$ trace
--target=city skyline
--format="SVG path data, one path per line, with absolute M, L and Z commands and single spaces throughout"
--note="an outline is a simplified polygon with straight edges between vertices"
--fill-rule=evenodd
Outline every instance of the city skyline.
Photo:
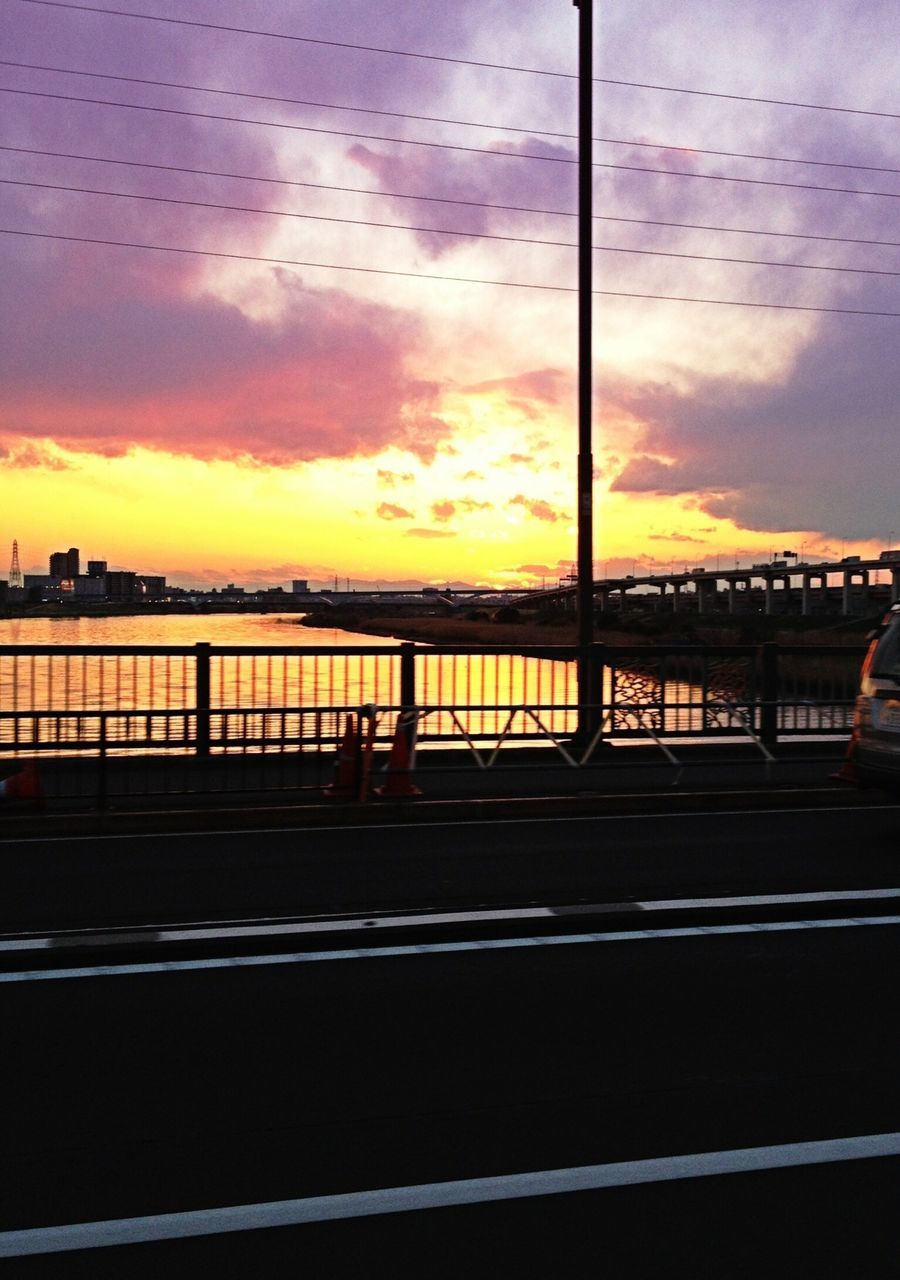
M 0 369 L 0 429 L 6 544 L 18 537 L 25 573 L 37 572 L 74 526 L 91 554 L 104 547 L 177 585 L 311 581 L 525 583 L 566 573 L 575 557 L 575 329 L 574 174 L 576 11 L 569 1 L 460 3 L 444 13 L 404 0 L 333 5 L 192 0 L 188 10 L 160 0 L 148 10 L 182 25 L 7 0 L 6 120 L 0 153 L 7 228 L 26 234 L 0 236 L 8 296 Z M 900 535 L 895 472 L 898 242 L 890 219 L 900 184 L 892 151 L 897 7 L 886 2 L 732 6 L 654 1 L 640 8 L 598 4 L 596 143 L 596 561 L 609 570 L 768 558 L 777 545 L 804 547 L 808 559 L 876 554 Z M 744 305 L 659 300 L 689 297 Z
M 307 579 L 244 581 L 217 579 L 174 580 L 170 573 L 153 574 L 105 559 L 82 556 L 79 546 L 51 552 L 43 567 L 39 565 L 21 570 L 18 539 L 13 539 L 8 585 L 15 585 L 12 580 L 15 569 L 24 577 L 25 587 L 70 581 L 69 591 L 77 578 L 115 579 L 120 593 L 127 579 L 153 585 L 154 590 L 170 592 L 260 592 L 379 591 L 432 589 L 432 582 L 413 577 L 393 580 L 389 578 L 369 579 L 335 573 L 327 579 Z M 667 564 L 626 557 L 612 562 L 594 560 L 594 581 L 660 578 L 694 577 L 701 573 L 720 573 L 727 577 L 738 571 L 745 573 L 770 568 L 795 576 L 805 567 L 828 563 L 834 572 L 862 561 L 874 569 L 874 583 L 878 585 L 900 557 L 900 549 L 884 548 L 867 558 L 856 555 L 833 557 L 826 561 L 806 557 L 806 544 L 800 552 L 788 549 L 769 551 L 769 560 L 752 562 L 715 555 L 704 565 L 689 565 L 688 561 L 671 560 Z M 540 582 L 525 579 L 505 584 L 511 589 L 570 585 L 576 578 L 576 562 L 561 562 L 557 574 L 542 574 Z M 441 585 L 452 591 L 484 586 L 447 574 Z

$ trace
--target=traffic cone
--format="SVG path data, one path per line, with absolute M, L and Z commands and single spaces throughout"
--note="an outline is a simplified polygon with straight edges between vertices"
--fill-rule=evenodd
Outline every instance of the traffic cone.
M 860 785 L 856 765 L 856 756 L 858 744 L 858 729 L 853 728 L 849 742 L 845 759 L 839 770 L 829 776 L 831 780 L 851 785 Z
M 13 801 L 29 801 L 38 802 L 44 797 L 36 764 L 33 760 L 24 763 L 19 772 L 7 778 L 0 781 L 0 801 L 4 802 Z
M 357 736 L 352 715 L 347 715 L 346 729 L 335 764 L 334 781 L 324 788 L 323 794 L 328 798 L 339 799 L 352 799 L 358 796 L 357 759 Z
M 386 770 L 386 781 L 384 785 L 373 790 L 380 798 L 411 798 L 421 796 L 423 792 L 412 782 L 410 752 L 403 714 L 398 717 L 397 725 Z

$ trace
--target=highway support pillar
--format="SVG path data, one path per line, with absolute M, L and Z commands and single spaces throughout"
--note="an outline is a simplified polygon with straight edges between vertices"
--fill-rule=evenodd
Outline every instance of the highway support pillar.
M 774 580 L 771 574 L 765 576 L 765 602 L 764 611 L 767 616 L 771 616 L 774 612 Z

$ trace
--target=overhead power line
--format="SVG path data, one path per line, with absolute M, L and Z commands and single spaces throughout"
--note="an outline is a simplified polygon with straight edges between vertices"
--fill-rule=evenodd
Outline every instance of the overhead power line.
M 405 231 L 409 232 L 559 248 L 578 248 L 577 243 L 463 230 L 452 228 L 427 227 L 273 209 L 106 190 L 17 179 L 0 178 L 0 185 L 10 185 L 71 193 L 83 194 L 222 211 L 256 214 L 335 224 Z M 797 263 L 646 249 L 608 245 L 591 245 L 594 251 L 738 265 L 784 268 L 891 277 L 900 277 L 900 271 L 818 264 Z
M 570 141 L 578 138 L 575 134 L 455 118 L 363 107 L 339 103 L 332 103 L 226 88 L 114 74 L 42 64 L 36 64 L 0 59 L 0 66 L 49 72 L 140 85 L 241 98 L 287 105 L 345 111 L 354 113 L 506 132 L 521 133 Z
M 577 73 L 509 64 L 488 62 L 446 55 L 437 55 L 408 50 L 396 49 L 287 33 L 132 11 L 124 11 L 63 0 L 18 0 L 23 3 L 145 21 L 158 22 L 264 38 L 311 44 L 428 61 L 506 71 L 577 81 Z M 900 113 L 886 112 L 858 108 L 685 88 L 650 83 L 596 77 L 596 83 L 773 105 L 896 119 L 900 119 Z
M 270 257 L 201 249 L 57 234 L 1 227 L 0 234 L 63 242 L 133 249 L 276 265 L 344 271 L 362 274 L 421 279 L 451 283 L 473 284 L 562 293 L 577 293 L 577 287 L 470 277 L 447 276 L 439 274 Z M 628 291 L 593 290 L 594 295 L 630 299 L 678 302 L 775 310 L 855 315 L 900 319 L 900 313 L 863 309 L 809 306 L 803 305 L 637 293 Z
M 153 105 L 140 104 L 0 86 L 0 93 L 154 113 L 165 115 L 242 124 L 329 136 L 347 137 L 353 139 L 486 155 L 495 158 L 510 158 L 576 166 L 576 157 L 549 156 L 536 153 L 507 151 L 491 148 L 483 148 L 433 141 L 378 135 L 277 121 L 269 121 Z M 593 168 L 750 185 L 883 198 L 900 198 L 900 192 L 877 191 L 707 173 L 594 161 Z
M 0 59 L 0 66 L 185 91 L 345 112 L 511 133 L 523 133 L 531 136 L 573 141 L 577 140 L 577 134 L 522 126 L 512 126 L 488 122 L 363 107 L 349 104 L 324 102 L 225 88 L 98 72 L 89 70 Z M 900 173 L 900 168 L 843 161 L 731 151 L 633 139 L 595 137 L 591 140 L 596 143 L 728 158 L 882 173 Z
M 552 163 L 574 165 L 577 160 L 567 156 L 550 156 L 533 153 L 507 151 L 427 140 L 408 139 L 389 135 L 373 135 L 353 131 L 298 124 L 291 122 L 240 117 L 155 105 L 132 103 L 4 86 L 0 86 L 0 92 L 22 96 L 139 111 L 226 123 L 242 124 L 329 136 L 345 137 L 360 140 L 408 145 L 518 159 L 541 160 Z
M 0 151 L 105 164 L 206 177 L 213 177 L 294 188 L 323 190 L 385 198 L 444 204 L 534 215 L 573 218 L 577 216 L 574 211 L 547 209 L 529 206 L 516 206 L 442 196 L 405 193 L 300 181 L 264 175 L 243 174 L 230 171 L 209 170 L 151 162 L 0 144 Z M 842 237 L 817 234 L 699 224 L 595 214 L 593 220 L 635 225 L 717 232 L 879 247 L 900 247 L 900 241 Z

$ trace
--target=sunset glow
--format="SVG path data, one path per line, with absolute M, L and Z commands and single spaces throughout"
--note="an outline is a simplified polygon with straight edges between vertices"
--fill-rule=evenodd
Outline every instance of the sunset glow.
M 4 332 L 0 341 L 1 549 L 17 537 L 24 572 L 45 572 L 48 553 L 63 546 L 182 584 L 290 585 L 291 579 L 541 584 L 567 572 L 576 555 L 575 424 L 574 80 L 533 70 L 575 71 L 577 12 L 568 0 L 426 5 L 410 0 L 303 4 L 157 0 L 134 11 L 275 33 L 268 37 L 2 0 L 6 31 L 6 92 L 0 155 L 3 201 Z M 601 6 L 597 48 L 596 160 L 595 547 L 597 573 L 766 559 L 782 543 L 810 558 L 877 551 L 900 538 L 896 410 L 900 299 L 896 196 L 896 5 L 891 1 L 730 5 L 728 25 L 709 0 Z M 708 90 L 712 97 L 630 86 L 612 81 Z M 685 298 L 771 304 L 766 308 L 658 299 Z M 764 100 L 853 108 L 843 113 Z

